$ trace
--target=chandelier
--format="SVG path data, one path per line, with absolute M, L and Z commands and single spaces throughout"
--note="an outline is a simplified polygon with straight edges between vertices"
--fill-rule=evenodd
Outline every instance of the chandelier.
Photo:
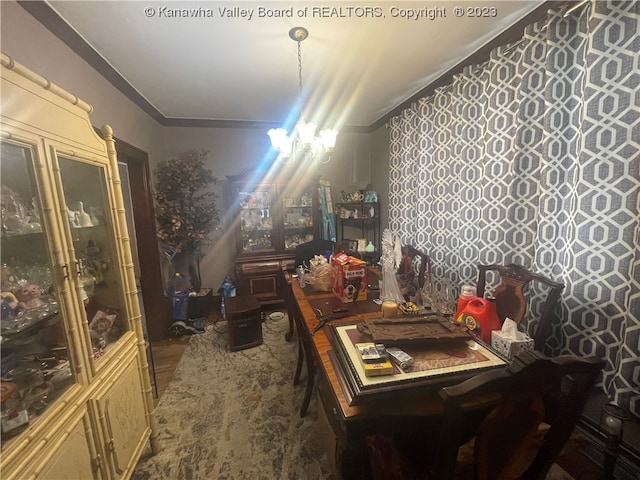
M 300 117 L 291 134 L 284 128 L 278 128 L 270 129 L 267 133 L 270 138 L 272 146 L 280 155 L 283 162 L 300 155 L 309 157 L 321 163 L 328 162 L 334 149 L 338 130 L 330 128 L 322 129 L 316 136 L 317 124 L 303 121 Z M 289 37 L 297 42 L 298 64 L 299 96 L 298 102 L 302 103 L 302 65 L 301 42 L 308 37 L 308 30 L 302 27 L 294 27 L 289 32 Z

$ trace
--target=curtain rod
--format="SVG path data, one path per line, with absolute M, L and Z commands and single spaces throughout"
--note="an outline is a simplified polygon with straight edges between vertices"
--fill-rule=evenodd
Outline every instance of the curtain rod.
M 574 12 L 581 8 L 587 4 L 588 4 L 590 0 L 582 0 L 579 2 L 573 4 L 570 8 L 566 8 L 566 10 L 562 13 L 562 17 L 566 18 Z M 525 41 L 520 39 L 520 41 L 510 46 L 503 49 L 502 51 L 502 55 L 508 55 L 520 45 Z M 546 24 L 542 27 L 542 31 L 548 27 L 548 23 L 544 23 Z
M 573 5 L 569 8 L 563 13 L 563 18 L 567 17 L 572 13 L 582 7 L 590 1 L 588 0 L 583 0 Z

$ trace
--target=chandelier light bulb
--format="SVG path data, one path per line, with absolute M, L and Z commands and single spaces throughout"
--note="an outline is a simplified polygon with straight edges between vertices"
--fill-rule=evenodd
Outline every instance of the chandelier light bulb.
M 287 139 L 287 131 L 283 128 L 273 128 L 275 129 L 270 129 L 267 133 L 275 150 L 280 151 L 285 143 Z
M 324 129 L 320 131 L 319 135 L 323 146 L 326 151 L 331 152 L 333 151 L 335 146 L 338 133 L 338 129 Z
M 305 148 L 310 148 L 313 144 L 315 140 L 315 132 L 317 128 L 317 125 L 313 123 L 307 123 L 302 121 L 297 124 L 296 129 L 302 143 Z

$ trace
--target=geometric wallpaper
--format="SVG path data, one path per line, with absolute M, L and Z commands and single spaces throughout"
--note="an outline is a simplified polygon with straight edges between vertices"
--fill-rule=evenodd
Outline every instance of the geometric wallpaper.
M 547 354 L 597 355 L 607 361 L 600 385 L 613 401 L 640 417 L 640 2 L 595 1 L 564 18 L 562 11 L 549 10 L 547 19 L 527 27 L 521 40 L 494 50 L 486 64 L 470 66 L 429 97 L 422 98 L 390 120 L 389 227 L 405 241 L 432 255 L 434 281 L 445 280 L 459 292 L 459 285 L 477 282 L 477 264 L 517 263 L 565 285 L 552 335 L 544 346 Z M 543 292 L 531 291 L 524 327 L 531 333 L 535 326 Z

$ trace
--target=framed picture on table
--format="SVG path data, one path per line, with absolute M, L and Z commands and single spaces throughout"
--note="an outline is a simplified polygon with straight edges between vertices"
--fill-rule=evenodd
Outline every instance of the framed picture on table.
M 331 325 L 328 336 L 333 348 L 329 355 L 338 375 L 346 397 L 350 405 L 355 405 L 365 399 L 376 396 L 393 395 L 404 389 L 415 388 L 434 390 L 463 381 L 483 371 L 506 366 L 508 361 L 488 347 L 471 338 L 425 343 L 414 342 L 398 346 L 413 358 L 413 367 L 404 371 L 393 363 L 393 374 L 374 376 L 367 376 L 359 353 L 355 345 L 373 341 L 372 336 L 360 331 L 357 323 Z
M 354 253 L 358 252 L 358 240 L 356 239 L 344 239 L 343 241 L 344 245 L 346 245 L 349 251 L 345 253 Z

